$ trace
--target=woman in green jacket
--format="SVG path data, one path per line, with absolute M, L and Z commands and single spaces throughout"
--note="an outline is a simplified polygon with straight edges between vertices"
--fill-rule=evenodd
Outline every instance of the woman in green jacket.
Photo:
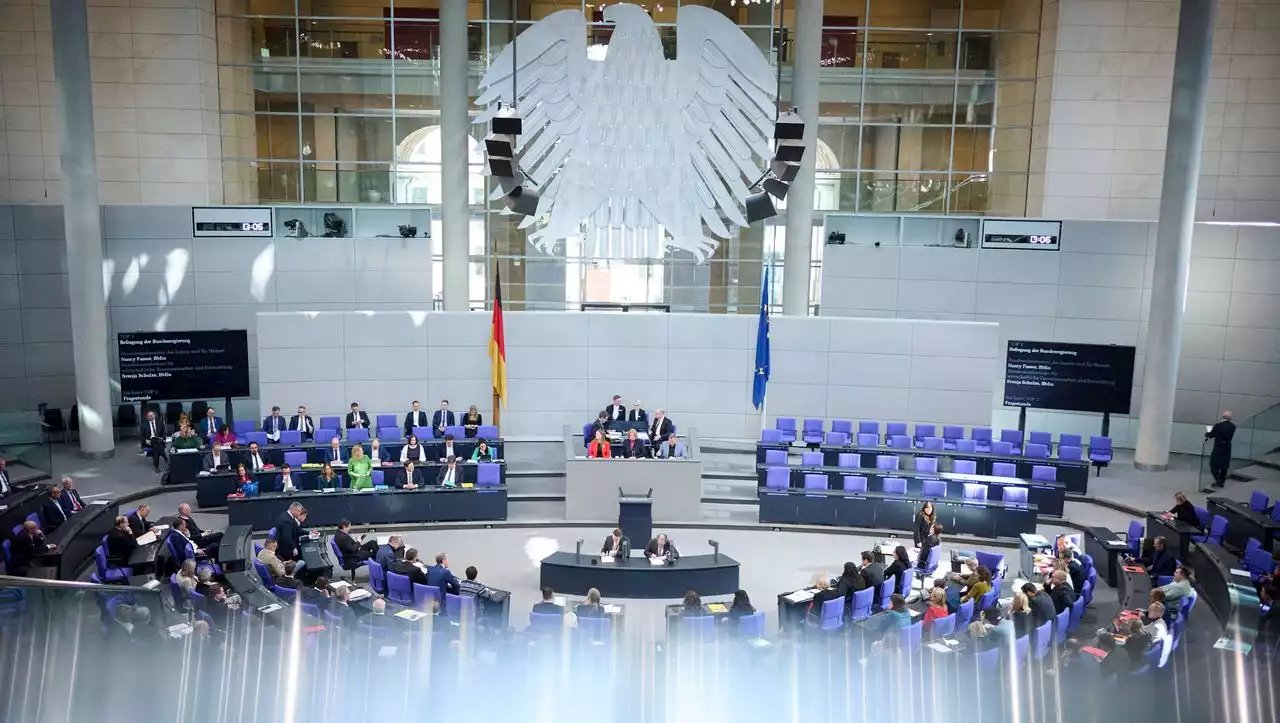
M 357 490 L 374 488 L 371 478 L 372 466 L 370 458 L 364 454 L 362 446 L 358 444 L 351 449 L 351 456 L 348 463 L 348 472 L 351 482 L 351 489 Z

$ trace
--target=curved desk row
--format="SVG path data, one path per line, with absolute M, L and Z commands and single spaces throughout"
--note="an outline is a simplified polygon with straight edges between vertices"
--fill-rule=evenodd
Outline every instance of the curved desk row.
M 1261 616 L 1260 602 L 1248 573 L 1236 568 L 1236 558 L 1220 545 L 1212 543 L 1193 543 L 1187 563 L 1195 573 L 1195 585 L 1203 595 L 1223 627 L 1222 637 L 1241 646 L 1239 652 L 1247 653 L 1257 639 Z
M 1015 478 L 949 473 L 928 473 L 842 467 L 814 467 L 796 466 L 790 468 L 789 480 L 791 488 L 804 489 L 806 474 L 823 474 L 827 476 L 827 489 L 842 492 L 846 475 L 867 477 L 869 492 L 883 492 L 885 478 L 899 478 L 907 481 L 906 494 L 924 497 L 923 488 L 926 481 L 941 481 L 946 483 L 945 499 L 963 501 L 964 484 L 981 484 L 987 486 L 988 500 L 1003 501 L 1005 488 L 1027 489 L 1027 503 L 1036 506 L 1040 515 L 1061 517 L 1064 509 L 1066 488 L 1059 482 L 1034 482 Z M 757 464 L 758 491 L 765 491 L 769 466 Z
M 1235 548 L 1244 549 L 1249 538 L 1257 539 L 1266 551 L 1273 551 L 1276 539 L 1280 539 L 1280 521 L 1273 520 L 1270 516 L 1252 511 L 1248 504 L 1219 497 L 1208 497 L 1206 506 L 1211 515 L 1222 515 L 1228 522 L 1226 541 Z
M 202 470 L 204 455 L 208 453 L 210 445 L 206 444 L 199 452 L 176 452 L 171 449 L 169 453 L 169 485 L 191 482 Z M 308 463 L 322 463 L 325 459 L 325 452 L 330 448 L 329 444 L 306 443 L 281 445 L 269 443 L 260 447 L 260 452 L 265 462 L 278 466 L 283 463 L 285 452 L 306 452 Z M 444 440 L 420 440 L 426 459 L 431 461 L 443 458 Z M 454 440 L 455 455 L 469 459 L 479 440 L 472 438 Z M 406 440 L 382 441 L 381 448 L 389 460 L 398 461 Z M 239 444 L 227 450 L 233 465 L 240 462 L 248 463 L 248 444 Z M 500 460 L 503 456 L 503 440 L 491 440 L 490 446 Z M 369 442 L 348 442 L 343 440 L 340 445 L 346 453 L 356 444 L 361 444 L 367 454 Z
M 933 502 L 938 522 L 944 526 L 944 534 L 964 534 L 982 537 L 1014 537 L 1036 531 L 1037 511 L 1035 505 L 1019 505 L 993 501 L 973 502 L 923 497 L 918 495 L 894 495 L 872 492 L 848 492 L 828 490 L 767 490 L 759 493 L 759 522 L 765 523 L 808 524 L 914 531 L 915 516 L 925 500 Z
M 594 586 L 605 598 L 681 599 L 691 589 L 703 596 L 730 595 L 739 590 L 739 563 L 725 554 L 684 556 L 670 564 L 654 565 L 643 557 L 633 557 L 624 562 L 601 563 L 597 555 L 555 552 L 540 562 L 540 585 L 561 593 L 584 595 Z
M 229 471 L 195 477 L 197 492 L 196 498 L 197 508 L 222 507 L 228 503 L 227 496 L 236 492 L 238 487 L 234 473 Z M 260 494 L 282 492 L 280 480 L 281 470 L 277 467 L 270 470 L 264 470 L 253 474 L 254 479 L 258 482 Z M 299 469 L 290 470 L 294 485 L 303 491 L 319 491 L 317 481 L 321 470 L 316 468 Z M 374 473 L 382 472 L 384 484 L 389 487 L 402 487 L 404 480 L 403 464 L 398 463 L 374 468 Z M 434 484 L 443 465 L 438 462 L 429 462 L 416 465 L 417 484 L 421 487 Z M 478 465 L 471 463 L 457 465 L 461 475 L 460 484 L 476 483 L 478 474 Z M 335 477 L 339 479 L 339 489 L 345 489 L 349 484 L 346 467 L 334 467 Z M 505 485 L 507 468 L 504 461 L 492 463 L 498 465 L 500 482 Z
M 877 455 L 897 456 L 902 469 L 915 469 L 911 460 L 917 457 L 938 458 L 940 471 L 952 472 L 955 459 L 976 461 L 976 473 L 991 476 L 995 462 L 1011 463 L 1015 465 L 1017 479 L 1030 480 L 1032 466 L 1048 466 L 1056 469 L 1056 481 L 1064 485 L 1066 490 L 1073 494 L 1086 494 L 1089 476 L 1089 462 L 1085 460 L 1065 460 L 1057 458 L 1029 458 L 1018 455 L 1001 455 L 990 453 L 976 453 L 893 448 L 884 446 L 871 447 L 854 445 L 842 446 L 823 445 L 818 448 L 823 454 L 825 466 L 838 467 L 840 453 L 852 453 L 859 457 L 857 466 L 875 468 Z M 758 442 L 757 447 L 757 463 L 765 463 L 765 450 L 776 449 L 791 451 L 806 450 L 804 444 L 770 443 Z
M 306 527 L 334 527 L 344 518 L 358 525 L 503 520 L 507 518 L 507 487 L 501 486 L 480 488 L 430 488 L 414 490 L 378 490 L 362 491 L 336 490 L 331 492 L 303 491 L 292 493 L 273 493 L 227 500 L 229 525 L 248 525 L 257 531 L 272 528 L 293 502 L 301 503 L 308 511 Z
M 57 546 L 54 550 L 36 557 L 33 561 L 33 568 L 52 568 L 55 578 L 65 580 L 75 580 L 81 570 L 92 561 L 95 548 L 102 544 L 102 539 L 114 526 L 119 509 L 115 501 L 99 500 L 87 504 L 81 511 L 74 514 L 55 530 L 46 534 L 46 541 Z

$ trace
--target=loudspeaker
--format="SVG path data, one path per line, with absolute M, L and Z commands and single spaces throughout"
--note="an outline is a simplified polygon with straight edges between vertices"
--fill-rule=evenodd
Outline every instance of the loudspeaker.
M 491 132 L 495 134 L 514 136 L 518 136 L 522 134 L 522 120 L 515 110 L 510 108 L 504 108 L 497 113 L 492 119 L 491 124 Z
M 766 193 L 780 200 L 785 200 L 790 184 L 771 177 L 763 180 L 763 188 Z
M 536 214 L 539 198 L 539 194 L 534 190 L 518 185 L 510 191 L 503 201 L 509 210 L 518 215 L 529 216 Z
M 773 176 L 782 181 L 789 183 L 793 181 L 798 173 L 799 163 L 784 161 L 775 158 L 771 164 L 770 169 Z
M 804 144 L 803 140 L 779 140 L 775 153 L 774 160 L 783 162 L 799 164 L 803 158 L 804 152 Z
M 750 195 L 746 200 L 745 205 L 746 217 L 749 224 L 755 223 L 776 216 L 777 212 L 768 193 L 761 192 Z
M 490 156 L 488 160 L 491 175 L 504 178 L 513 177 L 517 175 L 517 169 L 511 158 L 507 157 Z
M 491 156 L 498 156 L 512 158 L 515 156 L 515 139 L 513 135 L 499 134 L 494 133 L 486 136 L 484 140 L 487 154 Z
M 804 122 L 795 111 L 790 110 L 780 114 L 775 126 L 775 140 L 803 140 L 804 130 L 805 126 Z

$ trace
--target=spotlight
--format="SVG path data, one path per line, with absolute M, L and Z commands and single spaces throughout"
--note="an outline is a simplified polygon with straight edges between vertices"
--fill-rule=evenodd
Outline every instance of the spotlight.
M 776 216 L 777 212 L 767 192 L 758 192 L 747 197 L 745 204 L 746 217 L 749 224 L 751 224 Z
M 517 184 L 507 195 L 504 200 L 506 206 L 514 214 L 525 216 L 533 216 L 536 212 L 540 195 L 534 190 Z

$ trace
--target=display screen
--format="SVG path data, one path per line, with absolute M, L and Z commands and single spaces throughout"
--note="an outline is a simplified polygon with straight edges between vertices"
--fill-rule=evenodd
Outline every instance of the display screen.
M 271 233 L 271 223 L 263 221 L 246 221 L 242 222 L 197 222 L 195 227 L 197 232 L 207 233 L 212 232 L 247 232 L 251 233 L 258 232 Z
M 1004 406 L 1102 413 L 1129 414 L 1134 370 L 1135 348 L 1130 346 L 1101 345 L 1009 340 L 1006 360 Z
M 982 247 L 986 249 L 1010 249 L 1059 250 L 1061 232 L 1061 222 L 1055 221 L 1021 220 L 995 220 L 984 220 L 982 227 Z
M 126 402 L 141 401 L 236 397 L 250 396 L 247 332 L 243 330 L 218 330 L 214 331 L 189 331 L 122 333 L 118 335 L 119 374 L 122 400 Z
M 269 237 L 273 236 L 272 209 L 268 207 L 192 207 L 192 237 Z

